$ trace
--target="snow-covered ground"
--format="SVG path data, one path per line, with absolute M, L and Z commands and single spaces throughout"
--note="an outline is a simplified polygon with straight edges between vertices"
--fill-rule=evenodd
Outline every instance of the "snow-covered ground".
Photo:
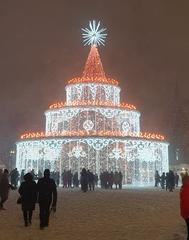
M 8 210 L 4 211 L 0 211 L 0 240 L 89 240 L 176 240 L 184 240 L 186 235 L 185 225 L 179 214 L 179 190 L 171 193 L 159 189 L 145 188 L 132 188 L 121 190 L 101 190 L 99 189 L 94 192 L 83 193 L 79 190 L 64 190 L 59 187 L 58 194 L 58 200 L 57 213 L 51 215 L 50 224 L 49 229 L 39 230 L 38 207 L 36 208 L 33 219 L 33 225 L 29 227 L 25 228 L 23 223 L 22 214 L 20 207 L 16 202 L 18 195 L 16 191 L 10 192 L 10 196 L 5 206 Z

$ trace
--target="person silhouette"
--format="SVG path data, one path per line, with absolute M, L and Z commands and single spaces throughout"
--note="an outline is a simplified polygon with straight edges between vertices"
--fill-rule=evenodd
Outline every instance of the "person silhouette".
M 21 197 L 21 203 L 25 225 L 26 227 L 31 224 L 32 224 L 32 218 L 33 210 L 35 210 L 35 206 L 37 198 L 37 187 L 36 183 L 33 179 L 33 178 L 32 174 L 28 173 L 23 176 L 24 180 L 21 184 L 18 191 Z
M 49 169 L 45 169 L 44 173 L 44 177 L 38 180 L 37 186 L 38 192 L 38 200 L 40 212 L 40 229 L 43 229 L 44 227 L 48 227 L 49 223 L 50 209 L 52 209 L 55 213 L 56 211 L 57 195 L 57 191 L 55 182 L 54 180 L 50 178 L 50 171 Z

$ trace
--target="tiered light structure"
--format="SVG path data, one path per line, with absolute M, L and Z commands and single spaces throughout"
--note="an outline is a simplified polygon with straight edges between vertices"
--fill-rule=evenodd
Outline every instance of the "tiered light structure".
M 17 144 L 17 151 L 16 166 L 20 171 L 24 169 L 27 171 L 33 169 L 37 172 L 48 168 L 52 171 L 56 171 L 71 170 L 79 173 L 83 167 L 92 171 L 98 174 L 103 171 L 122 171 L 124 178 L 124 183 L 130 183 L 136 185 L 153 183 L 155 170 L 162 172 L 168 171 L 168 144 L 162 135 L 151 133 L 144 133 L 140 132 L 140 114 L 134 105 L 124 103 L 120 103 L 120 88 L 116 80 L 108 78 L 104 72 L 101 60 L 98 51 L 97 45 L 104 43 L 105 33 L 103 33 L 105 29 L 99 29 L 100 23 L 96 24 L 94 21 L 90 23 L 90 29 L 84 29 L 83 37 L 86 44 L 90 44 L 91 48 L 85 66 L 82 76 L 68 81 L 66 88 L 66 102 L 53 103 L 45 113 L 46 119 L 46 127 L 45 132 L 29 133 L 23 134 Z

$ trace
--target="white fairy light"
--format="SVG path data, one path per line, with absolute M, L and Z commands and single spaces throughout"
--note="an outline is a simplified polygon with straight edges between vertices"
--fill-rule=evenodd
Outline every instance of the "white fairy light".
M 76 146 L 74 147 L 73 147 L 72 151 L 68 153 L 68 156 L 71 157 L 76 157 L 77 159 L 81 157 L 86 157 L 86 154 L 83 150 L 81 146 Z
M 95 20 L 89 22 L 89 28 L 82 28 L 83 33 L 82 33 L 84 45 L 105 45 L 105 39 L 107 35 L 107 34 L 103 32 L 107 29 L 105 28 L 100 28 L 100 20 L 97 24 Z
M 25 134 L 17 143 L 16 160 L 16 166 L 19 171 L 25 168 L 25 172 L 34 169 L 36 173 L 48 168 L 52 171 L 58 171 L 69 170 L 80 173 L 81 169 L 84 167 L 99 175 L 103 171 L 121 171 L 123 175 L 123 184 L 131 183 L 137 185 L 154 184 L 154 173 L 157 169 L 160 173 L 167 172 L 169 168 L 168 153 L 168 143 L 154 134 L 141 134 L 140 129 L 140 113 L 135 108 L 120 103 L 120 87 L 110 82 L 95 82 L 85 78 L 86 81 L 69 82 L 66 88 L 66 100 L 65 104 L 57 104 L 45 112 L 46 120 L 46 127 L 45 132 L 41 132 Z M 106 36 L 105 28 L 100 28 L 100 22 L 93 21 L 89 23 L 89 29 L 83 28 L 83 36 L 85 45 L 104 45 Z M 99 60 L 94 62 L 98 64 Z

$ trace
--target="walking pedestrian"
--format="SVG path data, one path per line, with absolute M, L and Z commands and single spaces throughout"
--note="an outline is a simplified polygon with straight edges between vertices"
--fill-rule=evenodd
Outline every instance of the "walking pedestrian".
M 48 227 L 49 223 L 50 210 L 52 209 L 52 211 L 56 212 L 57 195 L 57 191 L 55 182 L 54 180 L 50 178 L 50 173 L 49 169 L 45 169 L 44 173 L 44 177 L 38 180 L 37 186 L 38 192 L 38 200 L 40 212 L 40 228 L 41 230 L 45 228 L 43 227 Z
M 20 196 L 21 201 L 21 205 L 23 213 L 24 223 L 25 223 L 25 227 L 32 224 L 32 218 L 33 210 L 35 210 L 35 206 L 37 198 L 37 185 L 35 181 L 33 179 L 33 175 L 32 177 L 31 173 L 28 173 L 24 175 L 24 181 L 22 182 L 18 191 L 21 197 Z
M 83 168 L 81 173 L 81 177 L 80 181 L 81 185 L 81 189 L 83 192 L 87 192 L 88 188 L 88 176 L 87 172 L 85 168 Z
M 13 188 L 13 186 L 9 184 L 9 173 L 7 169 L 5 169 L 1 177 L 0 186 L 0 199 L 1 197 L 0 206 L 0 210 L 6 210 L 3 205 L 7 200 L 8 198 L 10 188 Z
M 172 170 L 170 170 L 168 174 L 168 187 L 170 192 L 173 192 L 173 190 L 175 187 L 175 178 L 174 174 Z
M 176 172 L 175 174 L 175 186 L 178 187 L 179 181 L 179 176 Z
M 79 181 L 78 176 L 78 172 L 75 172 L 73 176 L 73 186 L 77 188 L 79 187 Z
M 161 188 L 164 189 L 165 187 L 165 181 L 166 179 L 165 172 L 163 172 L 160 179 L 161 183 Z
M 98 175 L 99 174 L 95 173 L 95 185 L 97 188 L 98 184 Z
M 21 172 L 20 177 L 20 182 L 21 184 L 24 180 L 25 171 L 24 168 Z
M 15 169 L 13 169 L 10 173 L 11 181 L 11 185 L 15 187 L 16 188 L 17 188 L 19 177 L 19 173 L 16 167 Z
M 111 190 L 113 187 L 114 179 L 114 175 L 112 170 L 109 174 L 108 179 L 108 185 Z
M 116 190 L 119 185 L 119 173 L 116 171 L 115 170 L 114 177 L 114 183 L 116 187 Z
M 89 188 L 90 192 L 92 189 L 94 191 L 95 182 L 94 181 L 94 174 L 88 170 L 87 172 L 88 176 L 88 180 Z
M 170 186 L 169 181 L 169 172 L 167 172 L 166 175 L 165 179 L 166 183 L 166 192 L 169 188 L 169 184 Z
M 120 170 L 119 172 L 119 179 L 118 186 L 119 184 L 119 189 L 122 189 L 122 186 L 123 176 Z
M 160 182 L 160 176 L 158 171 L 156 169 L 155 176 L 155 187 L 158 187 Z

